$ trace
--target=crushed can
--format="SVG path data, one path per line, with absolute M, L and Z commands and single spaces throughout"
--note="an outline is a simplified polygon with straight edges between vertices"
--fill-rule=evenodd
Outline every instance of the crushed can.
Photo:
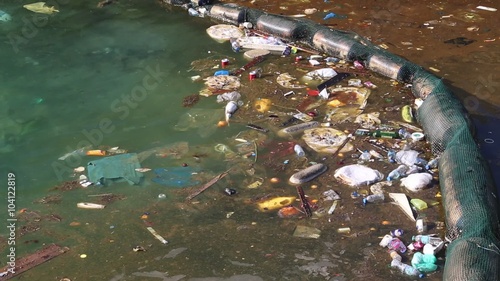
M 249 74 L 249 80 L 255 80 L 257 77 L 257 72 L 255 71 L 251 71 Z

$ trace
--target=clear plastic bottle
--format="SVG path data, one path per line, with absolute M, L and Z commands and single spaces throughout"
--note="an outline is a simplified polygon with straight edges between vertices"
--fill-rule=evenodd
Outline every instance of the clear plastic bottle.
M 366 205 L 368 203 L 374 203 L 383 202 L 385 198 L 383 193 L 379 193 L 375 194 L 369 195 L 364 198 L 363 199 L 363 205 Z
M 391 150 L 388 151 L 387 156 L 388 159 L 390 163 L 395 163 L 396 161 L 396 153 L 395 151 L 391 149 Z
M 303 149 L 299 144 L 295 144 L 294 149 L 295 152 L 298 157 L 304 157 L 305 155 L 305 153 Z
M 431 244 L 436 245 L 442 242 L 443 240 L 439 237 L 438 237 L 431 235 L 417 235 L 412 237 L 412 240 L 416 242 L 419 241 L 423 243 L 424 244 Z
M 369 153 L 370 155 L 376 158 L 382 159 L 384 158 L 381 154 L 374 150 L 370 150 Z
M 428 170 L 437 168 L 438 164 L 439 157 L 437 157 L 432 159 L 425 165 L 425 169 Z
M 425 167 L 427 164 L 428 166 L 428 164 L 427 160 L 417 157 L 414 164 L 418 166 Z
M 421 172 L 421 168 L 420 167 L 416 165 L 411 165 L 413 166 L 410 166 L 406 172 L 406 176 L 408 176 L 408 175 Z
M 391 263 L 391 267 L 397 269 L 399 269 L 401 273 L 402 273 L 409 276 L 413 276 L 421 278 L 425 277 L 424 276 L 421 272 L 412 266 L 404 263 L 396 259 L 393 259 Z
M 398 133 L 401 139 L 407 139 L 411 138 L 411 133 L 409 133 L 406 129 L 402 128 L 400 129 L 399 129 Z
M 406 175 L 407 170 L 408 172 L 408 167 L 405 165 L 400 165 L 400 166 L 392 171 L 391 171 L 387 177 L 387 181 L 392 181 L 392 180 L 400 178 Z
M 365 150 L 366 151 L 363 151 L 359 157 L 360 160 L 363 161 L 369 161 L 371 157 L 371 153 L 370 155 L 369 151 Z

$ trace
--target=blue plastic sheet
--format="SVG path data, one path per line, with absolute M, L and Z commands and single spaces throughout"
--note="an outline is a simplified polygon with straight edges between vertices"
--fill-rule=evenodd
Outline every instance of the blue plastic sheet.
M 180 167 L 158 168 L 153 170 L 156 175 L 157 176 L 151 180 L 154 182 L 166 186 L 176 188 L 182 188 L 191 186 L 199 184 L 200 182 L 192 179 L 193 175 L 198 171 L 194 168 L 187 166 L 189 167 Z

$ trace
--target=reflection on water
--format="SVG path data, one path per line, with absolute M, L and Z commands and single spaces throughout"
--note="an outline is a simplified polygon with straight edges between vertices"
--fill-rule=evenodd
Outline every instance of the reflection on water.
M 393 205 L 372 205 L 367 213 L 354 200 L 341 203 L 351 210 L 336 219 L 282 220 L 274 213 L 259 213 L 253 204 L 260 198 L 294 195 L 296 191 L 285 183 L 274 185 L 266 182 L 258 189 L 244 189 L 249 185 L 271 175 L 284 181 L 294 169 L 304 164 L 303 159 L 293 158 L 285 175 L 283 161 L 269 152 L 288 140 L 269 140 L 265 134 L 251 130 L 241 133 L 242 124 L 252 120 L 254 113 L 237 118 L 224 131 L 217 131 L 216 120 L 223 120 L 223 105 L 204 98 L 192 109 L 182 107 L 183 97 L 199 92 L 203 85 L 191 81 L 191 62 L 222 53 L 231 54 L 230 46 L 210 40 L 204 31 L 211 22 L 189 18 L 183 13 L 164 11 L 149 3 L 118 2 L 103 9 L 95 8 L 95 3 L 61 3 L 60 13 L 45 18 L 45 22 L 28 36 L 23 33 L 33 14 L 15 5 L 0 7 L 12 14 L 12 22 L 0 24 L 2 30 L 0 75 L 2 82 L 0 93 L 0 152 L 2 156 L 1 171 L 15 171 L 18 180 L 17 209 L 28 208 L 22 217 L 23 235 L 19 238 L 17 255 L 21 256 L 39 249 L 42 243 L 59 243 L 72 249 L 67 253 L 22 275 L 28 280 L 58 280 L 65 277 L 78 280 L 350 280 L 354 277 L 385 280 L 394 277 L 386 268 L 387 254 L 377 244 L 379 237 L 395 227 L 414 227 L 404 216 L 393 216 Z M 87 189 L 75 188 L 70 184 L 56 190 L 52 187 L 77 178 L 73 169 L 95 159 L 81 152 L 84 147 L 107 150 L 115 147 L 138 153 L 142 167 L 153 169 L 144 173 L 145 179 L 138 185 L 117 182 L 104 186 L 92 186 Z M 204 183 L 231 167 L 231 174 L 193 200 L 185 201 L 191 190 L 165 187 L 151 180 L 157 176 L 165 183 L 174 178 L 164 171 L 185 165 L 191 168 L 194 180 Z M 243 88 L 252 104 L 262 92 L 272 98 L 278 90 L 269 88 L 265 78 L 255 82 L 258 93 Z M 297 224 L 322 230 L 321 239 L 296 238 L 292 235 Z M 102 210 L 76 209 L 77 202 L 91 202 L 108 205 Z M 170 242 L 165 246 L 146 230 L 151 226 Z M 284 62 L 277 61 L 263 69 L 270 78 Z M 235 153 L 244 154 L 258 146 L 260 154 L 234 158 Z M 354 229 L 350 234 L 339 234 L 334 231 L 346 225 Z M 240 192 L 231 197 L 223 192 L 227 186 Z M 327 176 L 321 186 L 331 188 L 335 182 Z M 254 165 L 258 156 L 267 161 L 264 165 Z M 221 143 L 227 143 L 233 150 L 221 149 Z M 391 225 L 380 225 L 381 220 L 390 220 Z M 11 43 L 14 35 L 24 40 Z M 230 62 L 238 65 L 245 63 L 242 59 Z M 133 251 L 139 245 L 146 251 Z M 373 264 L 384 264 L 375 270 Z M 351 191 L 344 190 L 345 199 Z

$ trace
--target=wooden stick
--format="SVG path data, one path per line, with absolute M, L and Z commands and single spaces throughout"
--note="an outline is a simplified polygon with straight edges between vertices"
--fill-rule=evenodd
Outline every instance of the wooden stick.
M 98 197 L 111 196 L 114 194 L 112 193 L 105 193 L 107 194 L 102 194 L 88 195 L 88 197 Z
M 301 206 L 305 213 L 307 217 L 311 217 L 312 215 L 312 210 L 310 205 L 307 199 L 301 186 L 297 186 L 296 188 L 300 199 L 301 201 Z
M 218 175 L 204 185 L 200 188 L 192 193 L 187 197 L 186 196 L 186 200 L 190 200 L 197 196 L 221 179 L 227 175 L 230 169 L 228 169 L 228 170 Z

